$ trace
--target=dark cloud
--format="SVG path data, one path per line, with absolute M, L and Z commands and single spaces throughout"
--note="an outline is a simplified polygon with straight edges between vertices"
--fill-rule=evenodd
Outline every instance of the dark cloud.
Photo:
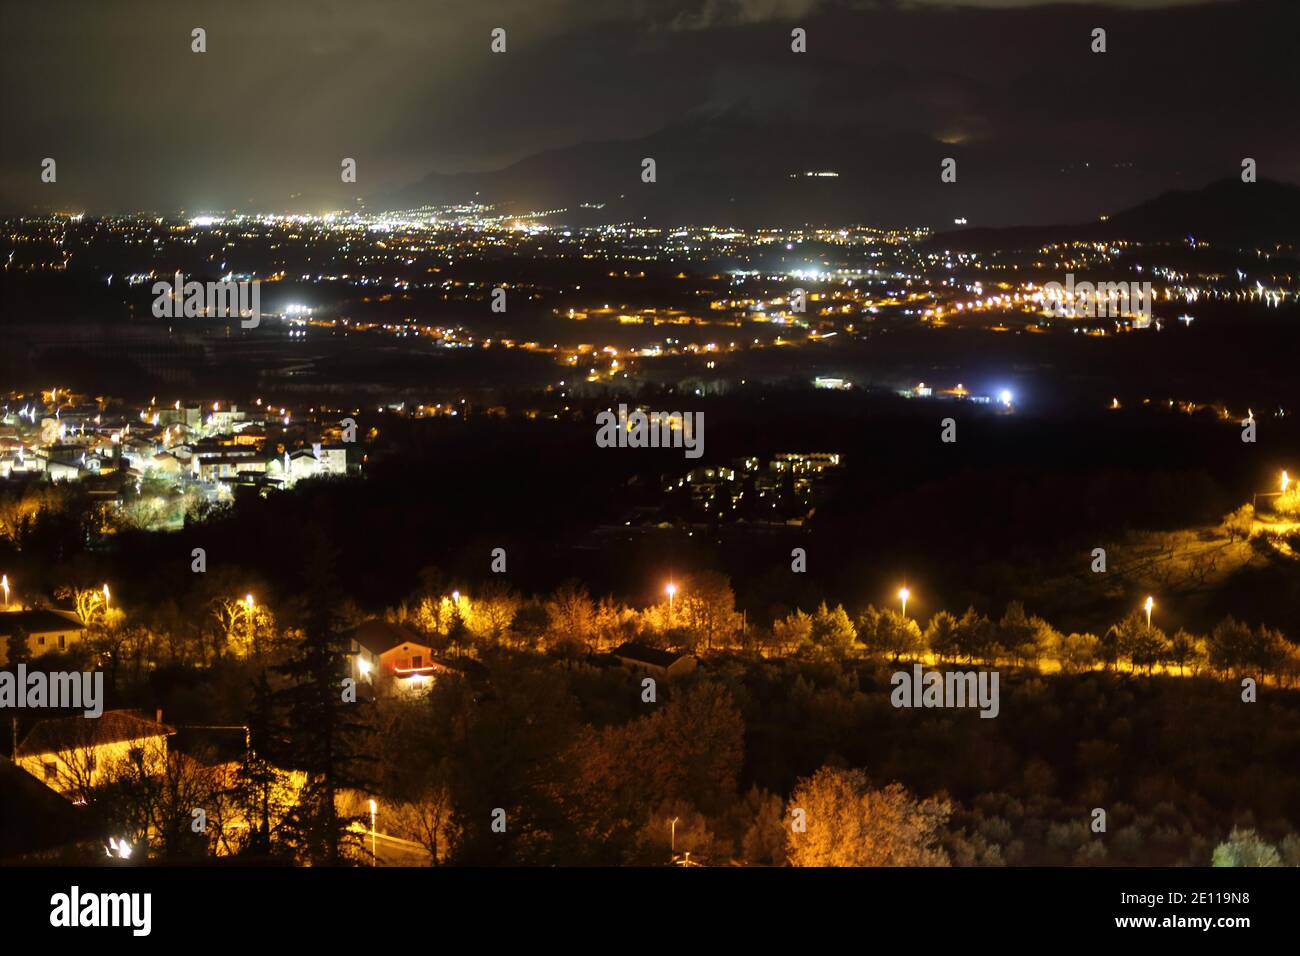
M 746 114 L 754 123 L 802 123 L 981 148 L 991 162 L 1057 166 L 1065 156 L 1100 165 L 1131 163 L 1142 169 L 1141 186 L 1186 185 L 1255 155 L 1267 176 L 1300 180 L 1296 3 L 1286 0 L 1229 3 L 1115 0 L 1083 6 L 992 0 L 952 4 L 928 0 L 674 0 L 598 4 L 589 0 L 450 0 L 222 2 L 49 1 L 6 5 L 0 43 L 0 209 L 337 209 L 439 173 L 486 170 L 576 144 L 650 136 L 696 116 Z M 1098 57 L 1087 50 L 1088 31 L 1099 24 L 1109 29 L 1110 52 Z M 809 30 L 810 53 L 791 55 L 788 30 L 795 22 Z M 339 183 L 339 161 L 357 158 L 360 180 L 355 188 Z M 49 155 L 59 161 L 58 185 L 39 183 L 39 161 Z M 497 25 L 508 29 L 509 53 L 491 55 L 488 32 Z M 209 53 L 190 53 L 190 29 L 206 28 Z

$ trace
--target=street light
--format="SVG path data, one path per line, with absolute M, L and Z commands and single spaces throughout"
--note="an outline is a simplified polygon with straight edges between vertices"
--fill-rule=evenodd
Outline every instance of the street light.
M 376 825 L 377 803 L 373 798 L 369 802 L 371 821 L 372 849 L 372 866 L 377 865 Z
M 8 606 L 9 602 L 10 586 L 6 575 L 0 576 L 0 588 L 3 588 L 5 605 Z
M 675 817 L 670 821 L 671 825 L 671 833 L 670 858 L 675 858 L 675 826 L 679 819 L 679 817 Z
M 246 615 L 248 635 L 248 639 L 251 647 L 254 635 L 254 599 L 250 592 L 245 598 Z
M 1281 490 L 1284 494 L 1288 489 L 1290 482 L 1290 478 L 1287 471 L 1283 470 L 1281 474 Z
M 110 595 L 109 587 L 106 582 L 103 586 L 102 590 L 105 606 L 106 613 L 109 609 Z
M 905 619 L 906 616 L 906 607 L 908 599 L 910 596 L 910 590 L 905 586 L 899 590 L 897 595 L 901 601 L 902 609 L 902 614 Z
M 1147 617 L 1147 623 L 1148 631 L 1151 627 L 1151 615 L 1154 605 L 1154 601 L 1152 597 L 1148 596 L 1144 604 Z
M 669 598 L 670 608 L 672 607 L 674 597 L 677 592 L 677 588 L 675 584 L 670 582 L 666 587 L 665 591 Z

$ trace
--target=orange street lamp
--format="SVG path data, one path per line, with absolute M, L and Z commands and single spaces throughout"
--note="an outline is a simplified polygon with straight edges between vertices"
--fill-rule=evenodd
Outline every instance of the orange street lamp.
M 110 595 L 109 587 L 106 582 L 102 588 L 102 592 L 106 611 L 109 609 Z
M 1284 494 L 1288 489 L 1290 482 L 1290 478 L 1287 471 L 1283 470 L 1281 474 L 1281 490 Z
M 1146 612 L 1148 630 L 1151 626 L 1151 616 L 1154 605 L 1154 601 L 1152 597 L 1148 596 L 1144 604 L 1144 608 Z
M 677 592 L 677 586 L 671 582 L 666 586 L 665 591 L 668 595 L 671 609 L 675 595 Z
M 670 821 L 671 829 L 670 858 L 675 858 L 675 827 L 680 817 L 675 817 Z
M 5 605 L 8 606 L 9 602 L 10 586 L 6 575 L 0 576 L 0 588 L 3 588 L 4 593 Z
M 910 590 L 905 586 L 899 590 L 897 595 L 901 601 L 902 609 L 902 614 L 905 619 L 906 616 L 906 607 L 908 599 L 910 596 Z

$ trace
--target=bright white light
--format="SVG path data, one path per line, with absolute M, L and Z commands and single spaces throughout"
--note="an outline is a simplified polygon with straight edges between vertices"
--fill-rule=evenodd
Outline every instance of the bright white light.
M 1004 406 L 1011 406 L 1013 399 L 1013 395 L 1011 391 L 1003 388 L 999 395 L 999 399 Z

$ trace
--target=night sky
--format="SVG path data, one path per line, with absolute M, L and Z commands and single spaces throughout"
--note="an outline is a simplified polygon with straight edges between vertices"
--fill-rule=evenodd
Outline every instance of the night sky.
M 432 173 L 486 172 L 553 150 L 608 140 L 638 139 L 722 115 L 783 136 L 792 124 L 915 153 L 929 187 L 934 149 L 947 145 L 1030 186 L 1002 208 L 986 195 L 985 218 L 1009 223 L 1061 220 L 1174 187 L 1194 188 L 1239 170 L 1243 155 L 1258 159 L 1261 177 L 1300 182 L 1300 18 L 1295 0 L 1184 3 L 1144 0 L 1065 5 L 1013 0 L 671 0 L 636 2 L 585 0 L 331 0 L 112 2 L 6 2 L 0 44 L 0 213 L 257 210 L 319 212 L 391 196 Z M 901 188 L 880 209 L 905 218 L 912 197 Z M 346 155 L 359 161 L 356 186 L 339 182 L 339 160 Z M 1097 56 L 1087 49 L 1093 26 L 1107 28 L 1109 52 Z M 509 31 L 506 55 L 489 52 L 489 32 L 499 25 Z M 807 28 L 809 53 L 790 53 L 790 29 Z M 40 183 L 40 161 L 57 158 L 59 183 Z M 190 29 L 206 28 L 208 53 L 191 53 Z

